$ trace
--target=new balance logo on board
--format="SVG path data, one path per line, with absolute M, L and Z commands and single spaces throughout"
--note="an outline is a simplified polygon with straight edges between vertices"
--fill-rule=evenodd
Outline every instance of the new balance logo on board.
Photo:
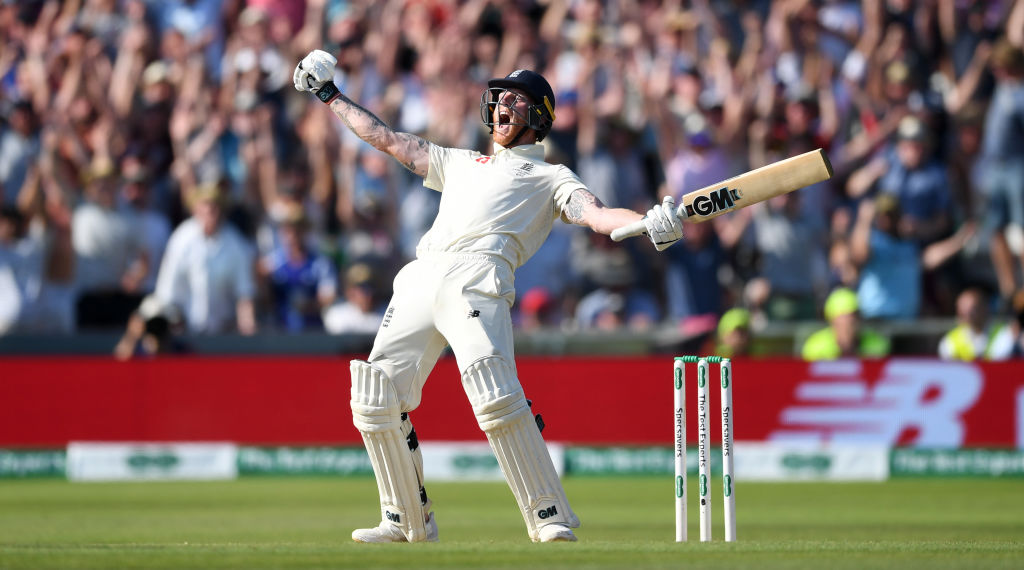
M 478 318 L 480 315 L 480 311 L 478 310 L 469 310 L 467 318 Z

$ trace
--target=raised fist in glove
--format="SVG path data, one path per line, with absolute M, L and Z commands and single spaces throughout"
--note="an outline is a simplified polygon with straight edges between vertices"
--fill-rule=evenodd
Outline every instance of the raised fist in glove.
M 670 196 L 666 196 L 662 204 L 656 205 L 649 210 L 643 220 L 646 229 L 646 233 L 653 243 L 658 251 L 662 251 L 681 239 L 683 235 L 682 222 L 676 214 L 674 199 Z
M 301 60 L 295 69 L 293 76 L 294 87 L 300 91 L 308 91 L 314 93 L 322 101 L 329 104 L 341 93 L 333 83 L 334 69 L 337 62 L 335 57 L 323 50 L 314 50 Z

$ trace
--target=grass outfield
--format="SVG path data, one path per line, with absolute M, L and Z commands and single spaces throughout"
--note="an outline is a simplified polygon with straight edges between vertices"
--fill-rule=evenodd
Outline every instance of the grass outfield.
M 823 568 L 830 570 L 845 568 L 1024 568 L 1024 482 L 1017 480 L 903 480 L 874 484 L 741 484 L 737 489 L 738 543 L 697 543 L 696 506 L 691 504 L 690 544 L 675 544 L 671 478 L 568 478 L 565 486 L 582 521 L 578 543 L 534 544 L 529 541 L 509 490 L 502 484 L 434 484 L 429 486 L 440 525 L 441 544 L 362 545 L 350 542 L 350 529 L 371 523 L 377 514 L 376 487 L 371 479 L 291 478 L 250 478 L 229 482 L 181 483 L 73 483 L 55 480 L 0 480 L 0 568 L 596 568 Z M 716 501 L 715 538 L 722 537 L 720 502 Z

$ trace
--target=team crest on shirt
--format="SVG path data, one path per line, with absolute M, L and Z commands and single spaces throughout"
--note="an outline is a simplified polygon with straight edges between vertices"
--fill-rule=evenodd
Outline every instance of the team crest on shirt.
M 531 174 L 535 166 L 532 162 L 522 162 L 513 169 L 513 176 L 520 177 L 527 176 Z

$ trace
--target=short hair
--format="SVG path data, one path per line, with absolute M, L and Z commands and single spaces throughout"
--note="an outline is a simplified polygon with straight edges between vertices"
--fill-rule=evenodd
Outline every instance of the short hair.
M 1004 37 L 999 39 L 993 47 L 991 59 L 993 68 L 1005 70 L 1010 73 L 1020 73 L 1024 72 L 1024 52 L 1018 47 L 1014 45 Z

